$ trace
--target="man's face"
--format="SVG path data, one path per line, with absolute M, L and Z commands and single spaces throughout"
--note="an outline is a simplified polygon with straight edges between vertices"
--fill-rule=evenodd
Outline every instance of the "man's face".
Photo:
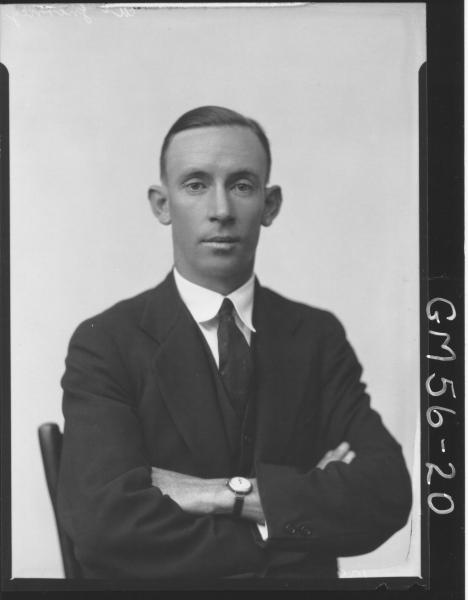
M 246 281 L 253 270 L 256 249 L 261 225 L 270 225 L 278 211 L 281 200 L 281 193 L 278 187 L 266 188 L 267 162 L 265 151 L 254 132 L 243 126 L 224 126 L 192 129 L 180 132 L 171 140 L 166 157 L 166 175 L 162 186 L 158 188 L 160 195 L 153 203 L 153 209 L 162 223 L 172 223 L 172 231 L 175 265 L 183 276 L 197 284 L 228 293 Z

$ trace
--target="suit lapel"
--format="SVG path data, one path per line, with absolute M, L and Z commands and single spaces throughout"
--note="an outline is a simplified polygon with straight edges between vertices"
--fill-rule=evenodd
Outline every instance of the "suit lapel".
M 216 395 L 216 389 L 200 336 L 202 335 L 179 296 L 171 273 L 149 298 L 140 326 L 159 343 L 153 361 L 155 375 L 164 400 L 177 428 L 193 454 L 201 472 L 208 476 L 221 476 L 228 471 L 230 463 L 229 445 Z M 256 330 L 253 349 L 255 358 L 257 411 L 256 458 L 280 461 L 285 460 L 288 444 L 294 431 L 299 408 L 304 398 L 311 369 L 309 352 L 300 335 L 301 315 L 299 311 L 271 292 L 261 287 L 257 281 L 255 290 L 254 323 Z
M 153 361 L 154 371 L 158 384 L 167 407 L 179 432 L 192 452 L 201 472 L 208 476 L 223 476 L 229 466 L 229 448 L 216 396 L 216 391 L 199 329 L 180 298 L 171 273 L 157 289 L 149 301 L 142 319 L 142 328 L 160 343 Z
M 257 332 L 255 336 L 255 352 L 257 387 L 257 430 L 256 459 L 276 460 L 280 463 L 285 457 L 288 443 L 294 430 L 298 409 L 304 398 L 305 388 L 310 367 L 306 350 L 298 335 L 301 318 L 297 311 L 289 307 L 282 299 L 256 284 L 255 295 L 254 324 Z

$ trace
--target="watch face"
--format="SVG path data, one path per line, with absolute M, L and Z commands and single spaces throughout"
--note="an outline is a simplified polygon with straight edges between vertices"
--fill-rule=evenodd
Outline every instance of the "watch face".
M 229 487 L 236 493 L 245 494 L 249 493 L 252 489 L 252 485 L 250 481 L 243 477 L 237 476 L 230 479 L 228 483 Z

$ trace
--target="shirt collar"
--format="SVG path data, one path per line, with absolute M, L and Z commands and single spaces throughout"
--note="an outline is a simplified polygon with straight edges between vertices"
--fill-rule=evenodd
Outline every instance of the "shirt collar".
M 182 276 L 174 266 L 174 278 L 179 294 L 197 323 L 203 323 L 211 320 L 216 317 L 218 312 L 225 297 L 229 298 L 232 302 L 239 318 L 247 328 L 254 332 L 255 330 L 252 321 L 254 290 L 254 284 L 255 278 L 253 273 L 247 282 L 226 296 L 191 282 Z

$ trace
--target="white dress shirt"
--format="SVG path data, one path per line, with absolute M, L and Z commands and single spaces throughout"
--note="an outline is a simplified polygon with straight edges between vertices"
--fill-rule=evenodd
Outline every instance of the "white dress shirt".
M 188 281 L 174 267 L 174 277 L 177 289 L 183 301 L 202 332 L 210 348 L 217 365 L 219 367 L 218 339 L 217 335 L 218 323 L 218 312 L 225 297 L 229 298 L 234 306 L 234 320 L 250 346 L 251 335 L 255 330 L 252 321 L 255 279 L 254 274 L 241 286 L 226 296 Z M 263 540 L 268 538 L 267 525 L 256 524 Z
M 225 297 L 229 298 L 234 306 L 234 320 L 250 346 L 251 333 L 256 331 L 252 323 L 254 288 L 254 273 L 246 283 L 226 296 L 188 281 L 174 267 L 174 278 L 179 293 L 186 306 L 201 330 L 210 348 L 217 365 L 219 366 L 218 340 L 217 336 L 218 320 L 218 312 Z

